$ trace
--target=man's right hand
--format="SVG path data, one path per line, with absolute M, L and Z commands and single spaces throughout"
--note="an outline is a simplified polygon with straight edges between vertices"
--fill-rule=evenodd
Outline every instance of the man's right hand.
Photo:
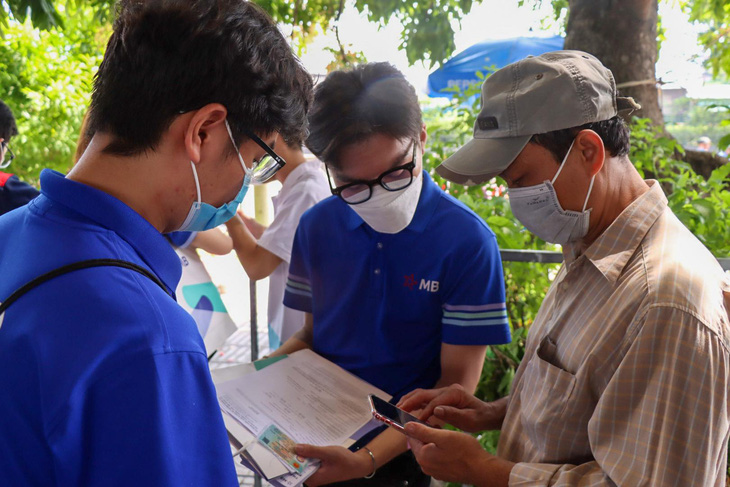
M 469 394 L 459 383 L 444 388 L 427 390 L 417 389 L 406 395 L 400 400 L 397 406 L 407 411 L 423 408 L 418 418 L 426 421 L 432 417 L 450 424 L 464 431 L 473 432 L 500 428 L 506 412 L 506 397 L 491 403 L 486 403 Z

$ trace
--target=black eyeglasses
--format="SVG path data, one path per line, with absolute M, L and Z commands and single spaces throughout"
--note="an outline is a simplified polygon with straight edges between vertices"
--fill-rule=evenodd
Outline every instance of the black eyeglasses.
M 286 163 L 284 159 L 274 152 L 274 150 L 253 132 L 243 128 L 242 130 L 246 135 L 263 149 L 267 154 L 262 157 L 259 161 L 253 161 L 253 166 L 252 171 L 251 182 L 255 184 L 263 183 L 267 181 L 277 173 Z
M 372 196 L 373 190 L 373 186 L 379 185 L 386 190 L 393 192 L 402 190 L 408 187 L 413 181 L 413 171 L 416 166 L 416 156 L 417 142 L 413 141 L 413 149 L 412 160 L 405 164 L 397 166 L 384 172 L 376 178 L 368 181 L 363 180 L 359 180 L 340 186 L 333 188 L 329 171 L 327 165 L 325 165 L 332 194 L 337 195 L 347 203 L 351 205 L 359 204 L 369 200 Z
M 15 156 L 13 152 L 6 141 L 2 141 L 4 142 L 0 143 L 3 151 L 3 158 L 0 164 L 0 169 L 8 167 Z
M 259 161 L 253 161 L 253 166 L 251 170 L 251 176 L 250 180 L 252 184 L 260 184 L 266 182 L 278 172 L 286 163 L 282 157 L 275 153 L 273 149 L 254 133 L 244 127 L 241 129 L 244 134 L 252 140 L 264 150 L 267 154 L 262 157 Z M 227 129 L 232 142 L 236 145 L 229 125 L 227 123 Z M 178 114 L 183 114 L 193 109 L 178 110 Z

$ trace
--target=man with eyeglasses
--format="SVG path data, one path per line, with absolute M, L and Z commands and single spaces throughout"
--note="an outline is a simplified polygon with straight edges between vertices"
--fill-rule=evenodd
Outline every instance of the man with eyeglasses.
M 495 236 L 482 219 L 435 185 L 422 165 L 427 134 L 415 91 L 396 68 L 386 63 L 375 63 L 332 73 L 316 87 L 307 147 L 325 163 L 333 196 L 316 205 L 303 215 L 295 238 L 284 305 L 307 313 L 304 328 L 273 354 L 289 353 L 307 347 L 394 396 L 395 400 L 423 384 L 459 384 L 473 392 L 479 380 L 487 344 L 507 343 L 510 339 L 501 262 Z M 322 459 L 322 468 L 306 482 L 312 486 L 336 482 L 340 485 L 423 486 L 430 484 L 408 451 L 404 436 L 392 429 L 360 442 L 352 451 L 336 446 L 320 448 L 299 444 L 297 454 Z
M 0 99 L 0 215 L 1 215 L 26 204 L 37 196 L 40 193 L 30 185 L 22 181 L 13 174 L 1 171 L 8 168 L 15 156 L 9 144 L 11 137 L 18 134 L 16 122 L 12 112 L 8 106 Z
M 225 0 L 167 0 L 120 3 L 112 34 L 94 82 L 87 133 L 93 136 L 82 157 L 67 176 L 46 169 L 41 175 L 42 194 L 25 207 L 0 217 L 0 452 L 0 482 L 4 485 L 76 486 L 81 485 L 238 486 L 234 463 L 208 366 L 204 345 L 193 318 L 175 302 L 174 291 L 181 275 L 180 260 L 162 234 L 177 230 L 200 231 L 215 227 L 234 215 L 250 183 L 264 182 L 286 163 L 270 147 L 277 133 L 287 138 L 304 138 L 313 83 L 273 21 L 252 2 Z

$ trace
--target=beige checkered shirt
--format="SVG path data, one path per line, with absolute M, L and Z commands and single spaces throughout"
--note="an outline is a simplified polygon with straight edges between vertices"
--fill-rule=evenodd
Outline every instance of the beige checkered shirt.
M 528 336 L 526 353 L 515 377 L 498 450 L 499 456 L 517 463 L 510 476 L 510 486 L 724 486 L 730 425 L 730 399 L 728 381 L 730 374 L 730 280 L 710 253 L 673 215 L 657 182 L 650 181 L 651 189 L 631 204 L 583 254 L 574 259 L 571 249 L 565 248 L 566 261 L 549 290 Z

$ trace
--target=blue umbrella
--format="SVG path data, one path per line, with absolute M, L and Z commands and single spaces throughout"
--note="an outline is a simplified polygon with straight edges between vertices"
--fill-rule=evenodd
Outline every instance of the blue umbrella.
M 446 88 L 457 86 L 462 89 L 479 80 L 475 73 L 479 71 L 486 71 L 492 67 L 499 69 L 507 65 L 525 58 L 529 55 L 538 55 L 563 48 L 564 38 L 560 36 L 545 38 L 521 37 L 499 40 L 486 40 L 470 47 L 448 60 L 439 68 L 430 74 L 428 78 L 429 97 L 452 97 L 454 93 L 441 91 Z

